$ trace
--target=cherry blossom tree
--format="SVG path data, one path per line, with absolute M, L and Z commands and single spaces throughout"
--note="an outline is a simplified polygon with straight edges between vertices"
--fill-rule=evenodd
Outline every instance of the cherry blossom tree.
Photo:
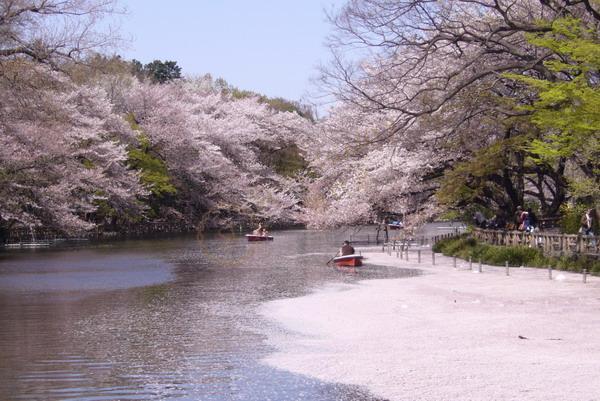
M 0 0 L 0 62 L 17 59 L 26 59 L 50 65 L 55 69 L 61 69 L 65 62 L 84 59 L 92 53 L 115 45 L 118 40 L 117 32 L 109 25 L 100 23 L 104 19 L 117 11 L 114 0 Z
M 307 208 L 305 218 L 309 225 L 319 227 L 350 225 L 370 222 L 390 212 L 405 214 L 420 212 L 430 215 L 435 213 L 429 201 L 435 187 L 427 176 L 440 176 L 441 167 L 453 154 L 430 146 L 416 145 L 406 141 L 390 143 L 373 142 L 371 138 L 376 138 L 394 122 L 397 113 L 389 111 L 372 112 L 363 110 L 351 104 L 335 109 L 328 118 L 319 123 L 314 146 L 306 152 L 318 178 L 308 184 L 308 192 L 305 202 Z M 421 125 L 423 135 L 427 135 L 425 125 Z
M 352 184 L 337 197 L 340 201 L 349 197 L 356 200 L 347 204 L 357 206 L 365 201 L 373 210 L 395 204 L 387 202 L 386 189 L 393 186 L 397 201 L 419 194 L 417 204 L 434 202 L 442 173 L 457 164 L 467 162 L 500 143 L 511 146 L 503 159 L 498 159 L 503 165 L 488 163 L 487 171 L 478 178 L 479 183 L 494 183 L 470 201 L 502 211 L 511 211 L 528 196 L 537 198 L 546 213 L 554 214 L 565 199 L 565 160 L 555 160 L 551 163 L 533 163 L 527 142 L 540 138 L 541 133 L 529 122 L 527 113 L 514 106 L 535 101 L 535 92 L 506 76 L 507 72 L 548 79 L 565 79 L 544 62 L 561 56 L 547 48 L 536 46 L 528 40 L 528 35 L 548 32 L 552 29 L 551 22 L 565 15 L 576 17 L 593 27 L 599 20 L 595 2 L 537 1 L 503 1 L 353 0 L 331 18 L 337 30 L 331 41 L 333 61 L 322 73 L 322 83 L 344 106 L 329 119 L 336 127 L 326 130 L 333 142 L 327 149 L 339 156 L 328 165 L 327 158 L 314 158 L 322 175 L 317 193 L 339 193 L 339 184 L 328 171 L 340 166 L 343 157 L 352 160 L 343 167 Z M 394 155 L 412 163 L 401 169 L 402 173 L 394 172 Z M 370 117 L 385 122 L 365 129 L 363 122 Z M 336 116 L 345 106 L 356 118 L 347 115 L 335 124 Z M 374 184 L 369 191 L 362 191 L 367 182 Z M 424 208 L 429 211 L 438 209 L 433 203 Z M 359 215 L 369 208 L 360 207 L 354 214 Z M 448 187 L 457 188 L 463 185 L 455 181 Z M 331 199 L 326 199 L 325 205 L 333 205 Z M 413 210 L 424 209 L 414 204 Z
M 30 82 L 36 85 L 15 88 L 14 82 L 0 81 L 0 116 L 0 176 L 1 184 L 0 217 L 4 225 L 44 226 L 71 234 L 91 228 L 95 222 L 89 216 L 97 211 L 100 203 L 104 204 L 119 215 L 135 215 L 141 213 L 136 196 L 145 194 L 135 173 L 127 169 L 125 164 L 126 156 L 124 142 L 131 139 L 131 131 L 123 120 L 113 114 L 105 93 L 98 88 L 72 85 L 62 74 L 49 72 L 43 65 L 30 64 L 29 68 L 19 71 L 24 82 Z
M 298 183 L 294 180 L 280 176 L 260 161 L 261 146 L 280 143 L 291 138 L 293 133 L 308 128 L 307 120 L 291 112 L 277 112 L 255 97 L 234 98 L 229 94 L 217 91 L 201 80 L 155 85 L 144 83 L 136 83 L 126 90 L 121 112 L 132 115 L 140 132 L 148 138 L 155 152 L 165 163 L 181 197 L 188 200 L 187 209 L 176 211 L 174 207 L 164 213 L 179 214 L 179 218 L 189 221 L 198 220 L 200 214 L 210 214 L 214 218 L 201 220 L 208 226 L 232 225 L 244 219 L 267 219 L 272 223 L 292 223 L 298 210 Z

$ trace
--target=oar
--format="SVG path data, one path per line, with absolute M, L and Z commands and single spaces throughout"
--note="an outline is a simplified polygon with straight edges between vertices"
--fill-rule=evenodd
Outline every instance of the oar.
M 331 261 L 338 256 L 337 255 L 336 253 L 326 264 L 328 266 Z

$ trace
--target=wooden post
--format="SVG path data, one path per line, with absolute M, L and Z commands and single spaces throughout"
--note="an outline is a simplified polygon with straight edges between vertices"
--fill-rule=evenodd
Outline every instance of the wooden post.
M 469 269 L 472 270 L 472 258 L 473 257 L 469 256 Z
M 456 256 L 454 256 L 453 259 L 453 268 L 455 268 L 455 270 L 457 266 L 456 261 Z
M 549 280 L 552 280 L 552 267 L 550 266 L 548 266 L 548 276 Z
M 478 267 L 478 272 L 481 273 L 482 273 L 482 261 L 480 257 Z
M 406 256 L 406 261 L 410 261 L 409 260 L 408 245 L 406 248 L 405 258 Z
M 508 261 L 505 261 L 505 266 L 506 276 L 509 276 L 510 275 L 509 270 L 509 265 Z
M 420 249 L 417 251 L 418 255 L 418 263 L 421 263 L 421 251 Z
M 436 266 L 435 265 L 435 252 L 432 251 L 432 265 Z
M 367 243 L 370 244 L 370 236 L 371 235 L 367 234 Z
M 585 284 L 587 281 L 587 269 L 583 269 L 583 283 Z

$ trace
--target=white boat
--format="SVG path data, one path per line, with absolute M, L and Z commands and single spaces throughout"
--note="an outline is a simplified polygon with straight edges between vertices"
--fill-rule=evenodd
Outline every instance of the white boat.
M 273 240 L 273 238 L 272 236 L 260 235 L 251 234 L 247 234 L 245 235 L 249 242 L 250 241 L 264 241 Z

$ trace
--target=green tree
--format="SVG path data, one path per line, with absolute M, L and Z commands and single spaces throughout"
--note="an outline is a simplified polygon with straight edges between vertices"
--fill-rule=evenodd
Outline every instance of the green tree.
M 137 131 L 138 146 L 128 146 L 128 165 L 139 172 L 140 181 L 147 190 L 150 191 L 150 195 L 145 201 L 149 206 L 151 210 L 150 217 L 155 217 L 160 214 L 160 207 L 170 202 L 171 198 L 177 195 L 177 188 L 174 186 L 165 161 L 153 150 L 151 141 L 143 132 L 134 118 L 130 113 L 126 118 L 132 128 Z
M 131 167 L 141 172 L 140 178 L 145 187 L 150 190 L 153 195 L 159 198 L 168 195 L 172 195 L 176 193 L 176 188 L 172 185 L 165 162 L 152 152 L 150 140 L 143 134 L 138 134 L 139 147 L 128 149 L 128 162 Z
M 158 83 L 164 83 L 172 80 L 181 78 L 181 69 L 175 61 L 166 61 L 154 60 L 154 61 L 145 65 L 144 69 L 147 75 L 153 82 Z
M 478 150 L 464 160 L 458 163 L 451 169 L 446 170 L 436 195 L 439 202 L 446 207 L 458 208 L 469 214 L 475 209 L 485 209 L 494 214 L 510 219 L 517 206 L 524 206 L 527 201 L 535 200 L 543 216 L 556 216 L 567 197 L 566 189 L 567 183 L 564 178 L 565 162 L 561 159 L 553 163 L 534 159 L 528 145 L 539 136 L 539 132 L 523 118 L 508 121 L 504 138 L 496 140 L 493 144 Z
M 160 83 L 160 84 L 168 82 L 172 80 L 181 78 L 181 67 L 177 66 L 177 61 L 165 61 L 155 60 L 150 63 L 143 65 L 140 61 L 133 59 L 131 62 L 131 72 L 139 78 L 141 79 L 148 78 L 154 83 Z
M 571 160 L 579 169 L 581 174 L 575 174 L 571 179 L 570 192 L 577 198 L 590 198 L 600 201 L 600 43 L 597 29 L 586 29 L 579 19 L 564 18 L 553 21 L 551 32 L 527 35 L 530 43 L 541 48 L 551 50 L 554 56 L 545 61 L 544 65 L 553 75 L 548 77 L 534 77 L 508 73 L 508 77 L 527 84 L 537 92 L 537 99 L 533 104 L 519 107 L 531 114 L 531 121 L 543 131 L 543 136 L 533 141 L 529 149 L 535 160 L 541 163 L 554 163 L 561 159 Z

